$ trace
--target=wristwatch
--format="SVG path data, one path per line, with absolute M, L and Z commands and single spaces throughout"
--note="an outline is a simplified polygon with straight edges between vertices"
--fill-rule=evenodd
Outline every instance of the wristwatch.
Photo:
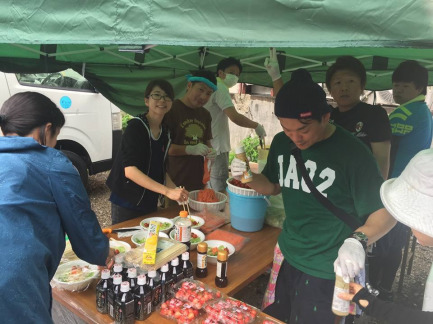
M 362 232 L 353 232 L 350 237 L 351 238 L 353 238 L 359 241 L 362 245 L 365 251 L 367 249 L 368 239 L 367 235 L 366 235 Z

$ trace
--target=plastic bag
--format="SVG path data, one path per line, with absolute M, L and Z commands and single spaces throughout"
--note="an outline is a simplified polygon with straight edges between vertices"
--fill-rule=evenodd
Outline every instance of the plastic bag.
M 268 207 L 266 212 L 265 219 L 265 223 L 271 226 L 276 227 L 282 228 L 283 226 L 284 221 L 286 217 L 285 212 L 282 196 L 281 194 L 275 196 L 271 196 L 269 199 L 271 203 Z

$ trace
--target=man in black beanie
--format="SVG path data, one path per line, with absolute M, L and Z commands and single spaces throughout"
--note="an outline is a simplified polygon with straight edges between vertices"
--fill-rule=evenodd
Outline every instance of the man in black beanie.
M 261 174 L 255 174 L 253 180 L 248 185 L 263 195 L 276 195 L 282 193 L 286 216 L 282 231 L 278 239 L 278 244 L 284 257 L 276 283 L 274 303 L 266 308 L 265 312 L 287 323 L 313 323 L 334 324 L 335 316 L 331 310 L 335 278 L 335 269 L 340 269 L 343 276 L 352 278 L 360 274 L 363 270 L 365 259 L 365 248 L 386 233 L 395 225 L 395 221 L 384 208 L 379 195 L 379 190 L 383 180 L 373 156 L 366 146 L 343 128 L 329 123 L 330 111 L 323 89 L 313 81 L 310 75 L 306 70 L 301 69 L 293 72 L 291 80 L 283 86 L 276 97 L 275 112 L 284 131 L 275 136 L 271 145 L 266 166 Z M 322 205 L 311 193 L 297 168 L 292 148 L 299 149 L 304 162 L 314 186 L 335 205 L 354 217 L 361 226 L 352 233 L 352 229 Z M 236 158 L 232 163 L 232 175 L 237 178 L 245 169 L 245 164 Z

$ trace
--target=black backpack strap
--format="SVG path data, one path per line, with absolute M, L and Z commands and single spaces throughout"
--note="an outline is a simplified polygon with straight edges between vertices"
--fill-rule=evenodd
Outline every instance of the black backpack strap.
M 336 206 L 327 198 L 320 193 L 314 185 L 308 173 L 301 155 L 300 148 L 294 147 L 291 152 L 296 160 L 297 166 L 299 169 L 305 182 L 313 196 L 326 208 L 347 225 L 354 231 L 361 226 L 360 222 L 353 216 L 350 215 L 340 208 Z

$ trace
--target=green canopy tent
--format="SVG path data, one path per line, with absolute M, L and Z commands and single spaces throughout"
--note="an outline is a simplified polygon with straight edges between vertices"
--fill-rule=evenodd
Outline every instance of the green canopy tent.
M 404 0 L 369 1 L 339 0 L 220 0 L 216 1 L 182 0 L 111 0 L 77 1 L 49 0 L 29 1 L 3 1 L 0 13 L 0 70 L 6 72 L 34 73 L 39 72 L 54 72 L 71 68 L 82 74 L 105 96 L 128 113 L 135 114 L 144 108 L 143 93 L 146 85 L 152 78 L 164 78 L 171 81 L 180 97 L 186 84 L 185 75 L 196 69 L 203 68 L 214 70 L 220 59 L 230 56 L 240 58 L 245 68 L 239 81 L 271 87 L 271 81 L 262 63 L 269 52 L 269 47 L 277 47 L 284 81 L 290 79 L 291 71 L 303 67 L 311 72 L 315 81 L 324 82 L 326 69 L 341 55 L 354 55 L 363 62 L 368 72 L 367 89 L 380 90 L 391 88 L 391 73 L 402 60 L 416 59 L 430 70 L 430 83 L 433 83 L 433 2 L 429 0 L 408 1 Z

